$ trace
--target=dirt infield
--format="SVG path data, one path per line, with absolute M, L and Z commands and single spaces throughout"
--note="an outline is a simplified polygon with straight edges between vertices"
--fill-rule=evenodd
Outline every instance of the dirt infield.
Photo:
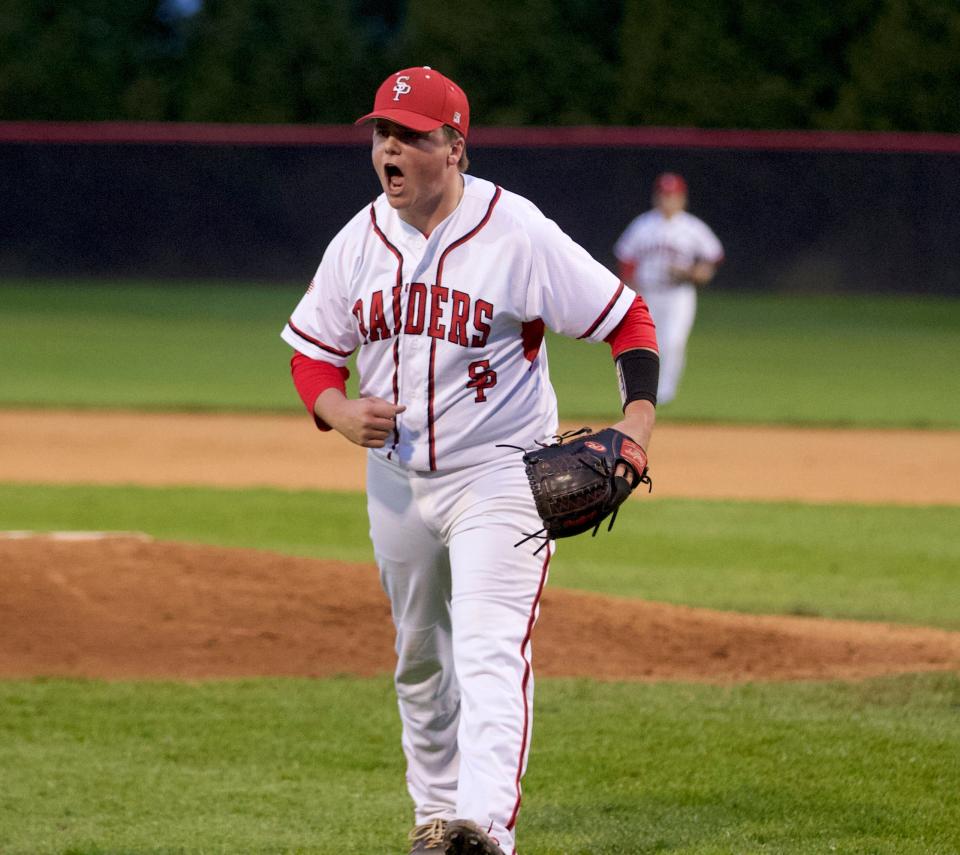
M 391 616 L 374 567 L 338 564 L 262 552 L 120 538 L 65 543 L 37 537 L 0 541 L 0 560 L 6 583 L 0 589 L 0 677 L 50 675 L 116 678 L 195 678 L 276 675 L 378 674 L 393 670 Z M 624 679 L 662 679 L 721 682 L 762 679 L 857 678 L 897 672 L 960 668 L 960 633 L 900 626 L 791 617 L 749 616 L 547 589 L 534 641 L 536 667 L 540 675 Z
M 80 542 L 31 537 L 0 540 L 0 676 L 62 675 L 100 677 L 192 678 L 261 675 L 373 674 L 391 670 L 393 659 L 389 609 L 372 568 L 300 559 L 270 553 L 113 537 Z M 921 628 L 792 617 L 751 616 L 612 598 L 547 588 L 535 637 L 537 673 L 610 679 L 674 679 L 719 682 L 772 679 L 858 678 L 890 673 L 960 668 L 960 634 Z M 0 411 L 0 482 L 183 484 L 362 490 L 364 452 L 336 436 L 318 434 L 305 417 L 26 411 Z M 960 432 L 844 431 L 666 425 L 658 428 L 651 458 L 656 486 L 654 496 L 920 504 L 960 504 Z
M 335 434 L 320 434 L 305 415 L 273 416 L 217 414 L 213 415 L 0 410 L 0 481 L 62 483 L 208 484 L 228 487 L 269 486 L 310 489 L 363 490 L 364 451 Z M 653 497 L 675 497 L 916 504 L 960 504 L 960 432 L 851 430 L 675 425 L 658 425 L 650 451 L 655 487 Z

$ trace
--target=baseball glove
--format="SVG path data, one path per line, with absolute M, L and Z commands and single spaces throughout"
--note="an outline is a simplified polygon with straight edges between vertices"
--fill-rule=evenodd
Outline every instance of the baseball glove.
M 587 427 L 555 437 L 557 442 L 523 454 L 523 461 L 538 512 L 545 527 L 519 541 L 517 546 L 533 538 L 544 538 L 539 551 L 551 539 L 574 536 L 591 529 L 595 537 L 602 521 L 611 516 L 608 531 L 612 529 L 619 507 L 639 484 L 646 484 L 652 490 L 645 451 L 628 436 L 611 427 L 594 433 Z M 624 476 L 616 474 L 619 463 L 633 472 L 632 485 Z

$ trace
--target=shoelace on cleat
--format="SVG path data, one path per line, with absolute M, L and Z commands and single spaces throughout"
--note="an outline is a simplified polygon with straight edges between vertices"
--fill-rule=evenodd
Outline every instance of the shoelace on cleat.
M 446 825 L 446 821 L 441 819 L 435 819 L 430 822 L 414 827 L 409 834 L 409 839 L 413 842 L 423 842 L 430 846 L 437 846 L 442 845 Z

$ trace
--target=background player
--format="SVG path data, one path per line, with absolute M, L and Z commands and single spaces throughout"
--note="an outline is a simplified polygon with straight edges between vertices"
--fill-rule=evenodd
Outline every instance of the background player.
M 552 550 L 514 549 L 518 537 L 541 528 L 520 455 L 497 443 L 533 448 L 557 432 L 556 399 L 547 374 L 544 328 L 612 346 L 625 404 L 619 428 L 646 449 L 652 432 L 659 360 L 652 323 L 643 301 L 523 198 L 465 173 L 469 104 L 459 86 L 430 68 L 409 68 L 392 75 L 377 90 L 374 110 L 359 121 L 374 121 L 372 162 L 384 192 L 345 226 L 327 247 L 314 279 L 281 334 L 297 351 L 292 360 L 293 381 L 320 429 L 335 429 L 368 452 L 367 493 L 371 536 L 383 586 L 391 601 L 398 659 L 395 675 L 410 793 L 416 810 L 411 852 L 515 854 L 515 829 L 532 728 L 531 638 Z M 358 348 L 359 399 L 345 397 L 346 360 Z
M 724 255 L 723 247 L 713 231 L 702 221 L 685 210 L 687 203 L 687 185 L 682 177 L 674 173 L 664 173 L 657 177 L 653 190 L 653 208 L 633 220 L 615 244 L 614 252 L 620 264 L 620 276 L 644 297 L 655 322 L 661 361 L 658 401 L 662 405 L 674 399 L 684 368 L 686 347 L 696 313 L 697 289 L 709 283 Z

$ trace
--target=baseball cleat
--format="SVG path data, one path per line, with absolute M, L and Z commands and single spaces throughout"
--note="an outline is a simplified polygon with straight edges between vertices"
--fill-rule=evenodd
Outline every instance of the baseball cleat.
M 444 851 L 444 839 L 447 822 L 441 819 L 435 819 L 430 822 L 415 826 L 409 833 L 409 838 L 412 842 L 408 855 L 421 855 L 421 853 L 434 853 L 438 855 Z
M 445 855 L 503 855 L 503 851 L 496 842 L 475 823 L 469 820 L 454 820 L 448 824 L 444 835 Z

